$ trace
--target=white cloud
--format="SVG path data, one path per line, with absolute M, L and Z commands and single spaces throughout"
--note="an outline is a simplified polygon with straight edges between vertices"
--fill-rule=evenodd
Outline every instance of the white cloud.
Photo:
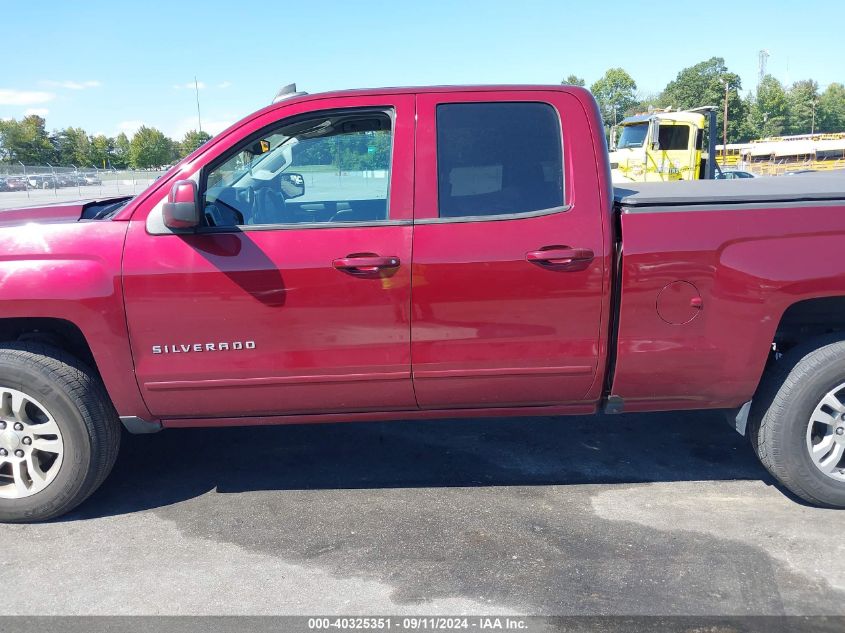
M 40 82 L 41 85 L 72 90 L 82 90 L 90 88 L 101 87 L 101 82 L 96 80 L 80 81 L 65 80 L 63 81 L 45 80 Z
M 228 88 L 233 84 L 229 81 L 223 81 L 217 85 L 217 88 L 224 89 Z
M 134 135 L 141 126 L 145 125 L 144 121 L 138 120 L 129 120 L 118 123 L 117 128 L 117 134 L 122 132 L 126 134 L 130 138 Z
M 209 120 L 203 122 L 203 129 L 213 136 L 218 134 L 233 124 L 235 120 L 235 118 L 229 119 Z
M 27 108 L 24 113 L 25 116 L 36 115 L 42 117 L 46 117 L 49 113 L 49 108 Z
M 197 89 L 202 90 L 206 88 L 206 84 L 203 82 L 196 82 L 196 86 L 194 82 L 189 82 L 182 84 L 176 84 L 172 87 L 175 89 L 188 89 L 192 90 Z
M 26 91 L 11 89 L 0 89 L 0 105 L 29 105 L 43 103 L 53 100 L 56 95 L 50 92 L 36 91 Z

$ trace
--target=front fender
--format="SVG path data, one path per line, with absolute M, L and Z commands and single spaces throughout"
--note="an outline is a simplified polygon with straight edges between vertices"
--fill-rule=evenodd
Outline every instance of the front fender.
M 126 324 L 121 281 L 121 265 L 122 253 L 128 222 L 92 221 L 18 225 L 0 228 L 0 318 L 37 318 L 62 319 L 75 325 L 85 337 L 105 385 L 119 414 L 150 418 L 149 413 L 142 401 L 135 378 Z

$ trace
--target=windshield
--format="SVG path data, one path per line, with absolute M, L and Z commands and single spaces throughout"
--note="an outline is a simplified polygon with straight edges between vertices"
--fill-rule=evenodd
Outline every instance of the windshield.
M 119 211 L 127 205 L 133 198 L 131 197 L 126 197 L 119 200 L 109 200 L 92 202 L 84 206 L 80 219 L 95 220 L 99 220 L 110 219 Z
M 648 123 L 639 123 L 641 124 L 627 125 L 622 127 L 622 132 L 617 147 L 618 149 L 633 148 L 638 148 L 643 146 L 648 132 Z

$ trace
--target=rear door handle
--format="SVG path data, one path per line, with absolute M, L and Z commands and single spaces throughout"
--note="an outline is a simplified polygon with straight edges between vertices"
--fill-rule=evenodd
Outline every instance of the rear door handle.
M 358 276 L 371 276 L 376 275 L 383 270 L 392 270 L 398 268 L 401 263 L 399 258 L 395 256 L 358 255 L 351 255 L 346 257 L 333 260 L 333 266 L 337 269 L 343 272 Z
M 594 258 L 594 253 L 591 249 L 583 248 L 574 248 L 562 246 L 551 246 L 526 253 L 526 260 L 548 269 L 571 271 L 584 270 L 587 266 Z

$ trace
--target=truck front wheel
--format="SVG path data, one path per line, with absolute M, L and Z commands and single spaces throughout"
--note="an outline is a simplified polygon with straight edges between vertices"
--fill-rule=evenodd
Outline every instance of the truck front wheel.
M 834 340 L 795 348 L 785 355 L 764 379 L 755 398 L 749 423 L 749 438 L 759 458 L 768 471 L 793 493 L 814 505 L 843 508 L 845 504 L 845 341 Z
M 102 384 L 94 372 L 76 359 L 55 348 L 40 343 L 0 343 L 0 522 L 26 522 L 50 519 L 70 511 L 97 489 L 111 470 L 118 452 L 120 440 L 120 423 Z

